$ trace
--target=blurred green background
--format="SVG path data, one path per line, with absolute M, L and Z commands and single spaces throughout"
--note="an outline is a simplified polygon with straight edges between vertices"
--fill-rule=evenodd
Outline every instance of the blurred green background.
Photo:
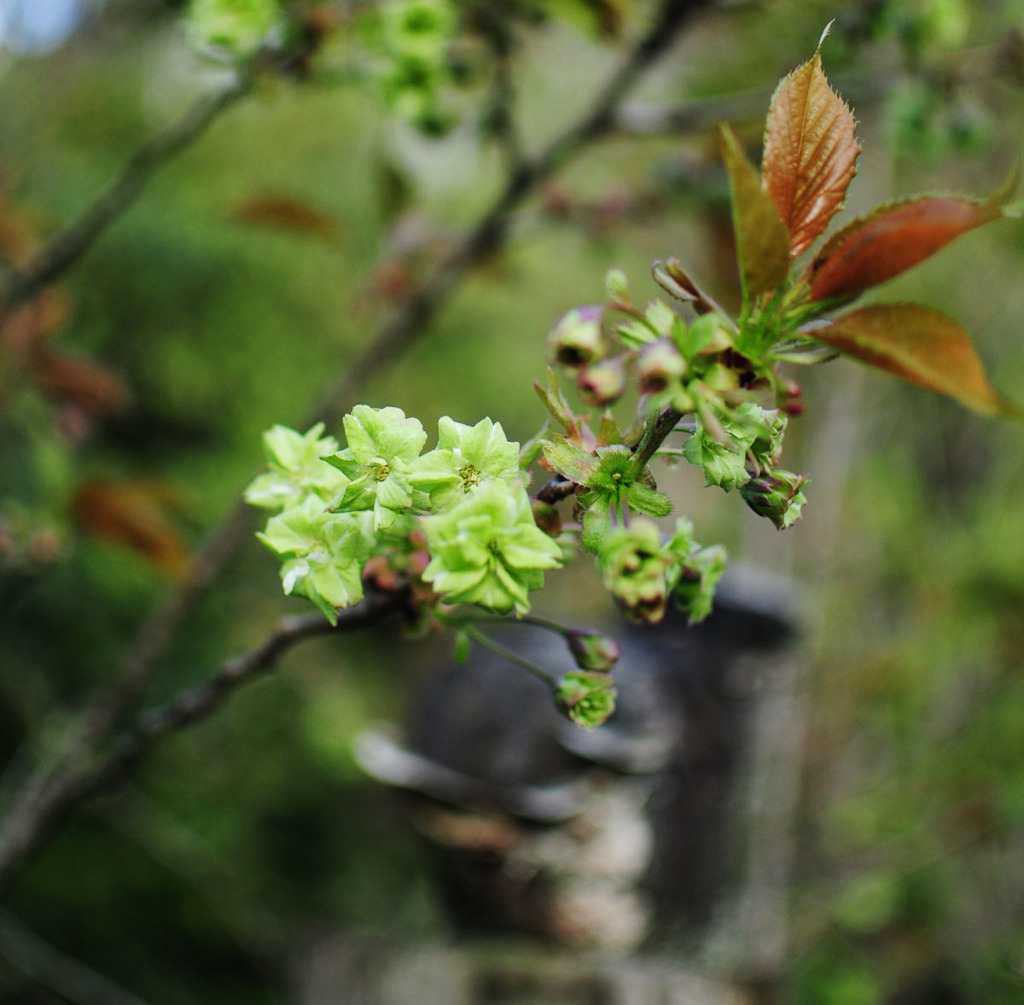
M 344 29 L 331 36 L 307 81 L 267 80 L 160 173 L 55 289 L 47 346 L 72 362 L 71 392 L 22 379 L 9 360 L 0 360 L 0 742 L 5 797 L 93 689 L 108 678 L 142 618 L 172 584 L 183 557 L 232 507 L 262 463 L 259 432 L 275 422 L 298 425 L 387 317 L 392 302 L 488 204 L 503 183 L 501 152 L 476 131 L 480 87 L 455 96 L 463 120 L 449 135 L 431 140 L 388 114 L 374 88 L 350 79 L 362 40 Z M 684 471 L 677 488 L 703 542 L 724 541 L 734 556 L 794 578 L 809 596 L 806 762 L 792 894 L 787 1000 L 808 1005 L 866 1005 L 873 1002 L 1021 1002 L 1024 986 L 1024 432 L 841 361 L 806 377 L 807 415 L 790 426 L 789 466 L 812 475 L 806 519 L 781 535 Z M 155 1003 L 283 1002 L 289 948 L 309 932 L 353 925 L 416 937 L 441 927 L 421 854 L 395 813 L 363 779 L 350 754 L 352 736 L 376 718 L 399 718 L 409 679 L 436 647 L 356 637 L 312 641 L 289 653 L 276 674 L 243 692 L 217 717 L 161 745 L 122 791 L 89 804 L 18 877 L 9 910 L 51 943 Z M 849 211 L 917 190 L 992 191 L 1019 160 L 1024 130 L 1024 4 L 1013 0 L 867 0 L 861 3 L 779 1 L 730 5 L 702 16 L 629 99 L 665 108 L 758 92 L 756 116 L 735 124 L 755 146 L 774 82 L 811 53 L 825 22 L 838 18 L 823 55 L 830 79 L 855 106 L 863 150 Z M 622 266 L 643 298 L 651 260 L 677 254 L 730 305 L 737 302 L 723 178 L 711 129 L 686 134 L 616 135 L 586 150 L 519 212 L 508 250 L 468 276 L 418 343 L 365 387 L 363 401 L 399 405 L 432 430 L 443 413 L 468 423 L 488 414 L 524 440 L 544 418 L 530 384 L 542 375 L 545 334 L 563 309 L 600 299 L 605 268 Z M 199 94 L 223 83 L 225 73 L 188 49 L 174 4 L 112 1 L 88 9 L 73 35 L 28 47 L 7 0 L 0 60 L 0 232 L 8 258 L 74 219 L 146 137 L 176 119 Z M 1024 402 L 1024 228 L 1011 220 L 974 233 L 876 296 L 918 300 L 958 318 L 973 334 L 998 389 Z M 163 658 L 148 700 L 158 702 L 260 640 L 281 615 L 301 605 L 280 595 L 275 561 L 254 542 L 236 558 Z M 582 112 L 624 48 L 559 19 L 522 33 L 513 73 L 524 145 L 534 152 Z M 13 965 L 0 963 L 0 997 L 17 1003 L 64 1001 Z M 636 34 L 647 8 L 628 8 L 623 32 Z

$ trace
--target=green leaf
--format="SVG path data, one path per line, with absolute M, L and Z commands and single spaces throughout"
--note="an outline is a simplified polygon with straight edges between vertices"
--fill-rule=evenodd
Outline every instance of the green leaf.
M 635 512 L 655 517 L 665 517 L 672 511 L 672 504 L 668 496 L 652 489 L 642 483 L 638 482 L 629 486 L 626 492 L 626 500 L 629 508 Z
M 563 437 L 556 437 L 544 444 L 543 451 L 545 459 L 555 471 L 577 484 L 588 485 L 592 482 L 598 468 L 597 461 L 592 454 L 571 443 Z
M 599 446 L 604 446 L 622 444 L 623 440 L 622 434 L 613 416 L 610 412 L 605 412 L 599 421 L 597 436 Z
M 572 433 L 576 428 L 576 418 L 567 400 L 561 392 L 555 372 L 549 366 L 547 370 L 548 380 L 548 387 L 544 387 L 539 381 L 534 381 L 534 388 L 547 410 L 559 425 L 568 433 Z
M 813 331 L 813 337 L 862 362 L 910 382 L 948 396 L 981 414 L 1022 416 L 1021 410 L 1001 397 L 991 386 L 969 336 L 958 323 L 938 312 L 916 304 L 892 304 L 866 307 L 838 317 L 832 325 Z
M 744 296 L 750 298 L 777 289 L 787 278 L 790 260 L 789 238 L 786 227 L 769 195 L 763 188 L 758 173 L 748 160 L 731 128 L 724 123 L 720 128 L 721 148 L 729 178 L 736 245 Z

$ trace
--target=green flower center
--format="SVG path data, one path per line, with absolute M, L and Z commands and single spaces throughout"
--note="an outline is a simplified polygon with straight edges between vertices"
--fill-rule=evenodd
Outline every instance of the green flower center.
M 461 482 L 462 491 L 467 493 L 481 483 L 481 477 L 479 471 L 471 464 L 468 463 L 460 469 L 459 474 Z

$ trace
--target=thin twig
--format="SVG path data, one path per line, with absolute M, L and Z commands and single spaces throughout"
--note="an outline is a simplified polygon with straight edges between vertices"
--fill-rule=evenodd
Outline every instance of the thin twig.
M 165 704 L 142 715 L 133 727 L 116 742 L 110 752 L 95 761 L 67 765 L 59 775 L 51 775 L 34 802 L 18 804 L 18 812 L 9 813 L 0 827 L 0 895 L 4 892 L 18 866 L 73 807 L 120 782 L 142 757 L 163 737 L 204 719 L 220 708 L 237 689 L 273 669 L 281 656 L 300 641 L 317 635 L 352 632 L 375 624 L 399 610 L 406 600 L 402 592 L 369 597 L 358 605 L 339 613 L 337 625 L 332 627 L 319 612 L 284 619 L 262 643 L 244 655 L 226 662 L 212 677 L 180 693 Z
M 634 451 L 631 461 L 631 471 L 633 479 L 639 477 L 651 459 L 667 437 L 676 428 L 683 414 L 673 408 L 668 408 L 663 412 L 650 419 L 645 427 L 644 432 Z
M 651 27 L 636 43 L 623 64 L 596 99 L 588 113 L 558 137 L 536 159 L 523 165 L 472 231 L 443 258 L 430 277 L 385 323 L 374 340 L 327 393 L 309 423 L 321 420 L 332 426 L 351 407 L 352 399 L 368 379 L 396 360 L 426 329 L 450 293 L 467 272 L 504 243 L 513 211 L 572 156 L 615 128 L 615 108 L 643 72 L 671 45 L 689 18 L 714 0 L 664 0 Z M 40 768 L 15 795 L 0 829 L 0 892 L 26 856 L 41 844 L 54 819 L 91 794 L 94 788 L 83 787 L 74 769 L 100 743 L 152 674 L 156 661 L 204 590 L 231 558 L 246 535 L 250 517 L 240 504 L 203 543 L 186 578 L 149 617 L 113 678 L 113 684 L 88 706 L 81 722 L 54 759 Z
M 550 687 L 556 686 L 557 682 L 553 675 L 536 664 L 498 642 L 476 628 L 468 622 L 457 622 L 453 620 L 454 624 L 471 639 L 504 659 L 526 670 L 546 683 Z

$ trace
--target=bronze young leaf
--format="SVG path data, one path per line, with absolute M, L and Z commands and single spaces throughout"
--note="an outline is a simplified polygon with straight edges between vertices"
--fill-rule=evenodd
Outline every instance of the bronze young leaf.
M 855 122 L 848 105 L 832 91 L 822 70 L 820 52 L 815 52 L 814 56 L 783 79 L 774 93 L 766 125 L 762 170 L 765 186 L 789 233 L 791 254 L 794 258 L 805 250 L 824 232 L 833 216 L 843 205 L 847 188 L 856 171 L 856 160 L 861 148 L 854 135 Z
M 991 386 L 969 336 L 958 323 L 939 312 L 921 305 L 904 303 L 864 307 L 841 316 L 832 324 L 814 331 L 814 337 L 852 357 L 907 381 L 946 395 L 984 415 L 1021 415 L 1020 410 L 1000 396 Z
M 806 275 L 812 301 L 849 299 L 900 274 L 934 254 L 954 239 L 975 228 L 1002 216 L 1004 198 L 998 197 L 983 201 L 966 197 L 944 196 L 919 196 L 880 206 L 869 215 L 853 221 L 830 238 L 808 267 Z

